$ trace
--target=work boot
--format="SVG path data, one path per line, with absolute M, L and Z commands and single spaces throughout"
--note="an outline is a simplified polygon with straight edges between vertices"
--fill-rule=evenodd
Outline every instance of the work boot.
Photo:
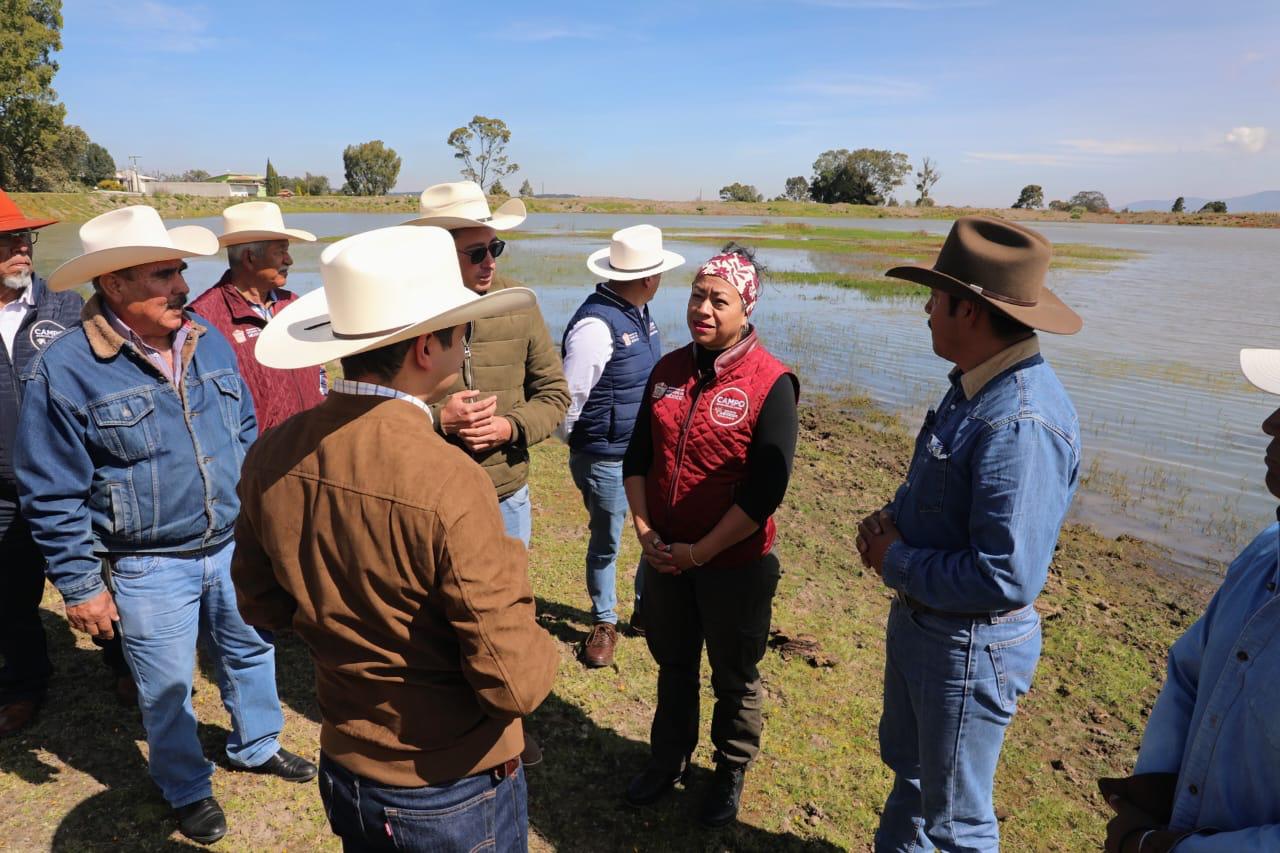
M 677 782 L 685 785 L 691 770 L 690 762 L 686 760 L 681 767 L 674 770 L 663 768 L 651 763 L 629 783 L 625 793 L 625 799 L 628 804 L 637 807 L 651 805 L 666 795 Z
M 594 624 L 589 635 L 584 644 L 582 652 L 582 658 L 585 665 L 592 668 L 606 667 L 613 664 L 617 638 L 616 625 L 609 623 L 602 622 Z
M 224 813 L 217 801 L 211 796 L 187 805 L 179 807 L 175 810 L 178 819 L 180 832 L 185 836 L 201 844 L 211 844 L 222 838 L 228 832 Z
M 746 767 L 741 764 L 731 764 L 726 761 L 721 761 L 717 763 L 714 775 L 702 804 L 698 820 L 702 825 L 711 828 L 727 825 L 736 819 L 739 808 Z

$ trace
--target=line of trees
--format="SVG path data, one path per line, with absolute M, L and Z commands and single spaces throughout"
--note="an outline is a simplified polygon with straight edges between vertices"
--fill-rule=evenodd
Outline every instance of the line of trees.
M 828 204 L 843 203 L 866 205 L 898 205 L 894 193 L 913 171 L 907 154 L 883 149 L 860 148 L 855 150 L 833 149 L 822 152 L 814 162 L 812 177 L 794 176 L 786 179 L 783 193 L 775 197 L 773 201 L 815 201 Z M 915 173 L 916 206 L 934 206 L 931 190 L 942 176 L 937 164 L 931 157 L 924 157 Z M 727 201 L 762 201 L 763 197 L 753 185 L 736 182 L 721 188 L 720 198 Z

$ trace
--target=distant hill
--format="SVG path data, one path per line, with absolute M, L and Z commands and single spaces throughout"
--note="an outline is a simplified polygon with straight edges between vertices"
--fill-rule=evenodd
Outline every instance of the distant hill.
M 1280 190 L 1271 190 L 1238 197 L 1216 199 L 1196 197 L 1185 197 L 1184 202 L 1186 212 L 1196 212 L 1209 201 L 1220 200 L 1226 202 L 1229 213 L 1262 212 L 1280 211 Z M 1175 200 L 1171 198 L 1166 200 L 1144 200 L 1132 202 L 1124 206 L 1131 211 L 1169 211 Z

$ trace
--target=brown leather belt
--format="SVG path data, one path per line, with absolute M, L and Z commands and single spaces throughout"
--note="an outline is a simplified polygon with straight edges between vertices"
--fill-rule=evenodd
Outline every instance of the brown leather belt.
M 930 607 L 899 590 L 896 594 L 897 599 L 906 606 L 915 612 L 945 618 L 969 621 L 990 621 L 1020 613 L 1033 605 L 1030 605 L 1005 611 L 963 612 L 943 611 Z
M 487 771 L 494 781 L 501 781 L 513 775 L 520 766 L 520 757 L 516 756 L 508 760 L 502 764 L 494 767 Z

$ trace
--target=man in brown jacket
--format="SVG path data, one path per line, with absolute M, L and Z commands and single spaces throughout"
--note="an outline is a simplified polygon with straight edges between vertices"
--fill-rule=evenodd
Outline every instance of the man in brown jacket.
M 535 621 L 524 548 L 504 535 L 492 482 L 467 454 L 445 442 L 434 429 L 429 403 L 442 398 L 462 365 L 464 341 L 471 321 L 534 307 L 533 292 L 518 287 L 479 297 L 464 287 L 451 237 L 441 229 L 398 226 L 360 234 L 332 245 L 321 257 L 322 290 L 302 297 L 274 317 L 258 340 L 256 355 L 267 366 L 290 369 L 341 358 L 345 379 L 336 381 L 326 401 L 264 434 L 246 456 L 240 483 L 242 500 L 232 572 L 242 614 L 250 624 L 267 629 L 295 628 L 312 651 L 322 718 L 320 786 L 331 829 L 351 847 L 524 850 L 527 833 L 526 788 L 519 757 L 525 742 L 521 722 L 549 694 L 559 657 L 553 640 Z M 449 813 L 439 821 L 418 820 L 423 811 Z
M 529 448 L 551 436 L 564 418 L 570 398 L 557 347 L 553 343 L 537 306 L 476 322 L 465 352 L 462 371 L 442 402 L 433 406 L 436 429 L 474 457 L 490 476 L 496 490 L 507 536 L 517 537 L 528 547 L 531 537 L 531 513 L 528 486 Z M 496 232 L 517 227 L 526 217 L 522 201 L 511 199 L 491 213 L 483 191 L 475 182 L 465 181 L 431 186 L 420 195 L 420 215 L 406 224 L 436 226 L 448 229 L 453 236 L 464 284 L 477 294 L 496 293 L 511 287 L 513 283 L 496 275 L 496 260 L 506 246 Z

